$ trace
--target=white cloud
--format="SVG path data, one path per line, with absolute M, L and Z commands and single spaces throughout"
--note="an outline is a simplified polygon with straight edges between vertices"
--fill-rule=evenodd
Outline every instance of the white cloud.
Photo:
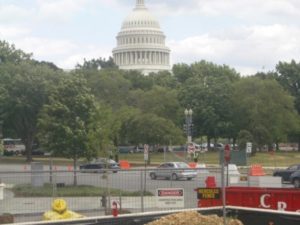
M 58 66 L 65 69 L 73 69 L 77 63 L 82 63 L 85 59 L 89 60 L 93 58 L 97 58 L 102 57 L 108 58 L 111 54 L 111 49 L 108 47 L 85 44 L 81 44 L 66 40 L 52 39 L 41 38 L 35 37 L 26 37 L 28 38 L 19 39 L 15 40 L 16 47 L 21 49 L 28 53 L 33 52 L 33 57 L 38 60 L 48 61 L 53 62 Z
M 146 4 L 153 14 L 167 18 L 168 26 L 174 21 L 175 26 L 179 20 L 178 27 L 166 27 L 164 31 L 170 40 L 167 44 L 171 49 L 174 63 L 181 62 L 193 62 L 203 59 L 219 64 L 226 64 L 245 74 L 253 73 L 264 68 L 272 70 L 280 60 L 288 61 L 292 59 L 299 60 L 300 52 L 300 0 L 294 0 L 190 0 L 186 1 L 178 0 L 145 0 Z M 89 26 L 101 29 L 101 35 L 90 39 L 91 33 L 78 33 L 82 25 L 72 22 L 79 20 L 78 15 L 90 15 L 93 20 L 90 12 L 99 14 L 101 19 L 101 10 L 108 10 L 112 8 L 111 12 L 129 13 L 135 4 L 135 0 L 30 0 L 28 4 L 19 4 L 18 1 L 0 0 L 0 39 L 5 39 L 24 51 L 33 53 L 35 59 L 51 61 L 64 68 L 73 68 L 78 62 L 82 62 L 84 58 L 88 59 L 109 56 L 115 44 L 114 40 L 116 33 L 110 33 L 110 23 L 104 19 L 91 21 L 84 17 Z M 178 36 L 182 36 L 181 27 L 186 21 L 190 28 L 185 30 L 185 39 L 178 40 Z M 200 27 L 196 27 L 198 22 L 202 23 Z M 108 38 L 101 39 L 105 37 L 111 37 L 111 43 Z M 49 26 L 54 22 L 56 26 Z M 67 25 L 63 22 L 71 22 Z M 62 30 L 67 32 L 56 32 Z M 55 29 L 57 24 L 59 29 Z
M 75 0 L 77 1 L 71 0 L 37 0 L 38 6 L 38 14 L 40 18 L 46 19 L 50 19 L 56 21 L 68 21 L 74 14 L 83 9 L 84 9 L 85 4 L 86 4 L 90 1 L 88 0 Z
M 51 57 L 51 58 L 60 57 L 71 53 L 76 49 L 77 45 L 71 42 L 72 41 L 65 40 L 49 39 L 45 38 L 31 37 L 25 37 L 27 38 L 20 39 L 16 41 L 16 42 L 24 51 L 33 52 L 35 57 L 40 58 L 44 58 Z
M 27 20 L 31 17 L 33 12 L 31 9 L 27 9 L 17 6 L 13 4 L 6 4 L 0 3 L 0 24 L 5 24 L 5 25 L 17 22 L 23 22 Z
M 164 0 L 166 1 L 153 0 L 147 4 L 154 11 L 161 16 L 173 16 L 196 15 L 202 17 L 208 16 L 210 17 L 227 16 L 233 18 L 234 17 L 250 21 L 259 21 L 261 22 L 263 18 L 270 18 L 278 20 L 289 18 L 294 18 L 294 23 L 298 23 L 300 18 L 300 1 L 296 0 L 253 0 L 249 1 L 241 0 L 191 0 L 183 2 L 182 0 Z
M 239 68 L 240 72 L 260 70 L 263 68 L 273 70 L 276 64 L 280 61 L 288 61 L 292 59 L 299 59 L 300 51 L 300 28 L 281 25 L 261 26 L 241 27 L 229 30 L 213 33 L 208 33 L 201 35 L 187 38 L 180 41 L 170 41 L 168 44 L 172 51 L 173 58 L 174 62 L 190 62 L 202 60 L 202 59 L 214 62 L 220 64 L 226 64 L 235 68 Z
M 0 37 L 3 38 L 8 39 L 12 39 L 29 34 L 30 33 L 30 29 L 26 28 L 20 27 L 4 26 L 0 25 Z

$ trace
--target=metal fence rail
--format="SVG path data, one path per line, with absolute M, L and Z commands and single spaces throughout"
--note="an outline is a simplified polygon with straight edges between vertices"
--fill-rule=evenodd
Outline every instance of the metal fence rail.
M 4 197 L 0 202 L 0 212 L 14 215 L 15 222 L 41 221 L 43 213 L 50 210 L 52 201 L 57 197 L 65 199 L 68 205 L 68 209 L 82 214 L 88 217 L 107 215 L 111 213 L 111 205 L 112 201 L 116 201 L 122 213 L 134 213 L 158 211 L 165 211 L 177 209 L 189 209 L 196 208 L 198 203 L 197 196 L 195 189 L 201 187 L 206 187 L 206 180 L 208 176 L 215 176 L 217 186 L 220 186 L 221 176 L 221 172 L 220 168 L 202 168 L 192 169 L 197 172 L 197 176 L 193 180 L 153 179 L 150 178 L 150 172 L 156 170 L 152 168 L 138 168 L 140 169 L 121 170 L 116 173 L 112 171 L 108 170 L 104 173 L 81 173 L 78 171 L 60 170 L 25 171 L 21 172 L 14 171 L 8 172 L 0 172 L 0 180 L 7 186 L 4 190 Z M 182 188 L 184 191 L 184 203 L 182 208 L 164 207 L 158 206 L 156 196 L 156 190 L 165 188 L 167 189 L 174 188 Z M 73 197 L 61 195 L 59 191 L 62 187 L 73 185 L 74 181 L 74 174 L 76 174 L 77 185 L 85 185 L 95 187 L 103 190 L 102 195 L 92 195 L 90 192 L 83 195 L 89 194 L 93 196 L 81 196 Z M 51 195 L 47 197 L 34 197 L 18 196 L 12 191 L 12 187 L 25 186 L 29 187 L 36 186 L 40 186 L 51 189 Z M 125 196 L 124 191 L 131 192 L 137 192 L 132 196 Z M 237 175 L 231 175 L 229 177 L 231 181 Z

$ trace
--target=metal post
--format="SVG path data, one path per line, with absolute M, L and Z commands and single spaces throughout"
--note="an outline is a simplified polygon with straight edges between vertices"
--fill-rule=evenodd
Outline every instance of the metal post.
M 226 181 L 226 188 L 228 186 L 229 182 L 229 165 L 227 162 L 227 168 Z
M 224 173 L 225 172 L 224 165 L 225 165 L 224 162 L 224 158 L 222 161 L 222 165 L 220 166 L 222 166 L 221 170 L 222 174 L 221 178 L 222 188 L 222 198 L 223 214 L 223 221 L 224 225 L 226 225 L 226 191 L 224 179 L 225 178 Z
M 184 113 L 185 115 L 185 125 L 187 137 L 187 147 L 192 141 L 192 130 L 191 132 L 192 124 L 192 116 L 193 112 L 192 109 L 185 109 Z M 187 154 L 187 151 L 185 151 L 185 154 Z M 187 155 L 185 155 L 185 158 L 187 158 Z
M 140 178 L 141 182 L 140 191 L 141 189 L 141 212 L 144 212 L 144 200 L 143 185 L 143 171 L 141 170 Z
M 50 170 L 50 174 L 49 181 L 51 185 L 53 181 L 52 175 L 53 177 L 53 160 L 51 156 L 50 159 L 50 163 L 49 168 Z
M 185 115 L 185 122 L 186 128 L 187 138 L 187 142 L 190 143 L 192 142 L 192 129 L 191 131 L 192 125 L 192 116 L 193 112 L 192 109 L 185 109 L 184 113 Z
M 143 200 L 144 198 L 144 197 L 146 190 L 146 177 L 147 167 L 147 163 L 145 164 L 144 177 L 144 181 L 143 194 Z M 144 205 L 143 208 L 144 210 Z M 144 200 L 142 201 L 144 202 Z

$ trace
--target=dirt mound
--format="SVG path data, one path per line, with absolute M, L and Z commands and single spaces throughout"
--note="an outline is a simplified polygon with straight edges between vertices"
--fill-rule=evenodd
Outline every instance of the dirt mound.
M 166 216 L 163 217 L 158 220 L 145 224 L 147 225 L 223 225 L 223 218 L 216 215 L 204 216 L 195 211 L 187 211 L 189 212 L 184 212 L 173 214 Z M 234 219 L 227 219 L 227 225 L 243 225 L 243 223 L 238 220 Z

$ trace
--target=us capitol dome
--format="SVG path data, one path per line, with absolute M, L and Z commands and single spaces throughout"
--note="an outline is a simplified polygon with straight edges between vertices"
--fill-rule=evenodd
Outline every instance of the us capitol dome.
M 156 72 L 166 70 L 170 71 L 170 49 L 164 45 L 166 37 L 160 28 L 159 22 L 152 16 L 146 7 L 144 0 L 136 0 L 136 6 L 123 22 L 121 29 L 116 38 L 117 40 L 117 47 L 112 50 L 115 63 L 119 66 L 120 69 L 129 70 L 140 70 L 145 76 L 152 72 Z

